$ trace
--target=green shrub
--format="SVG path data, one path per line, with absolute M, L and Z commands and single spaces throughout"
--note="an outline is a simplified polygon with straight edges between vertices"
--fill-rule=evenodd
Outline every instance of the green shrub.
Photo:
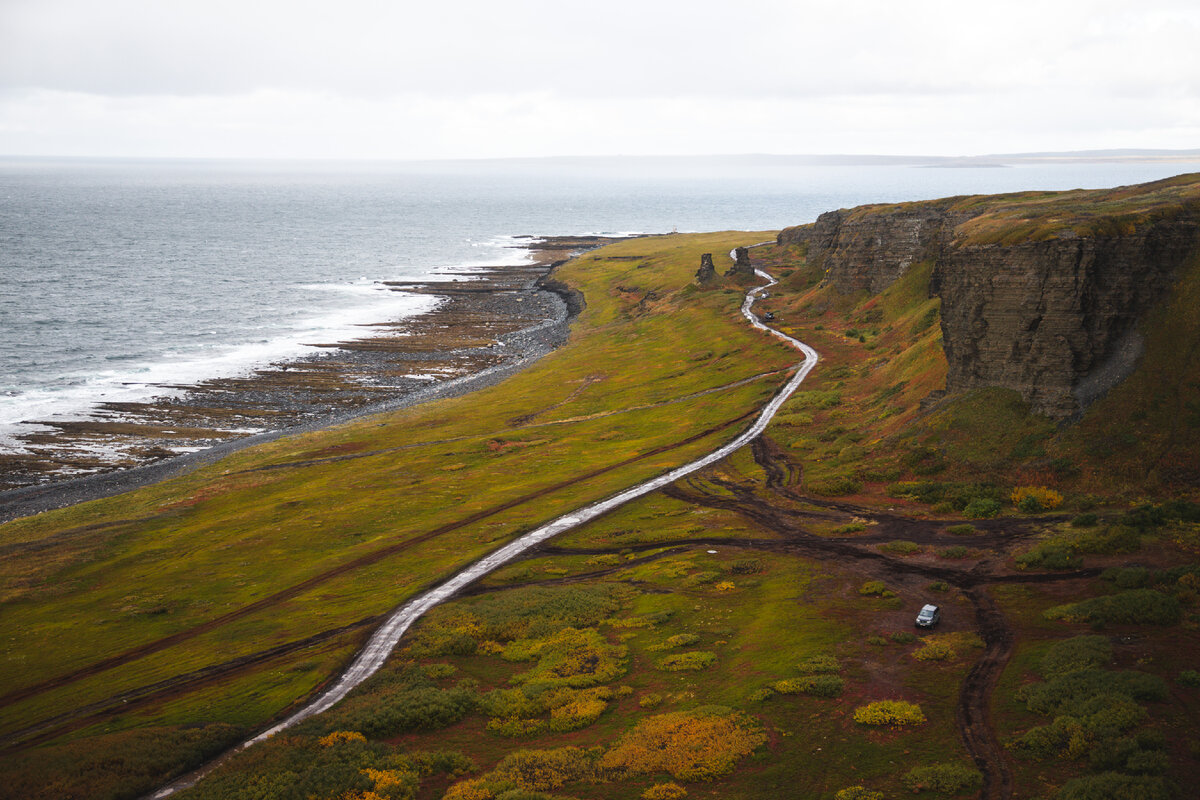
M 1060 619 L 1076 622 L 1088 622 L 1094 625 L 1119 624 L 1143 624 L 1170 625 L 1179 621 L 1181 613 L 1178 599 L 1151 589 L 1136 589 L 1112 595 L 1098 597 L 1071 604 L 1054 607 L 1044 612 L 1046 619 Z
M 867 643 L 873 646 L 884 646 L 888 644 L 888 639 L 882 636 L 875 634 L 867 636 L 866 641 Z
M 1097 514 L 1091 512 L 1087 512 L 1075 516 L 1070 523 L 1072 527 L 1092 527 L 1098 524 L 1099 518 Z
M 1097 697 L 1117 698 L 1122 697 L 1153 701 L 1165 699 L 1168 691 L 1164 680 L 1154 675 L 1129 671 L 1113 671 L 1097 669 L 1082 669 L 1057 676 L 1045 682 L 1029 685 L 1021 691 L 1029 710 L 1048 715 L 1062 714 L 1079 715 L 1084 705 Z
M 688 652 L 669 655 L 657 661 L 655 665 L 658 669 L 671 672 L 697 670 L 706 669 L 716 662 L 717 658 L 716 653 L 705 651 L 692 651 Z
M 760 573 L 764 571 L 763 563 L 758 559 L 748 558 L 750 559 L 743 559 L 733 562 L 730 568 L 731 572 L 738 575 L 747 575 Z
M 941 639 L 930 639 L 925 641 L 924 645 L 913 653 L 913 657 L 922 661 L 939 661 L 952 659 L 956 657 L 956 652 L 952 646 L 948 641 Z
M 938 554 L 940 558 L 957 560 L 967 558 L 970 552 L 967 547 L 961 545 L 957 545 L 942 549 Z
M 884 700 L 870 703 L 855 709 L 853 717 L 855 721 L 861 724 L 874 726 L 885 725 L 892 725 L 899 726 L 924 723 L 926 719 L 919 705 L 905 701 L 895 700 Z
M 946 532 L 952 535 L 960 536 L 963 535 L 974 535 L 978 530 L 972 525 L 968 523 L 962 523 L 960 524 L 951 525 L 946 528 Z
M 1108 569 L 1101 575 L 1102 579 L 1111 581 L 1123 589 L 1131 589 L 1144 588 L 1148 582 L 1150 577 L 1149 570 L 1143 567 L 1117 567 Z
M 1014 560 L 1017 566 L 1022 569 L 1038 567 L 1055 570 L 1078 569 L 1082 564 L 1082 559 L 1075 555 L 1069 547 L 1058 543 L 1048 542 L 1039 545 L 1025 554 L 1017 556 Z
M 835 800 L 884 800 L 884 792 L 869 790 L 862 786 L 851 786 L 838 791 L 835 796 Z
M 991 518 L 997 516 L 1002 508 L 1001 503 L 997 500 L 990 498 L 977 498 L 970 501 L 963 509 L 963 513 L 967 518 L 978 519 Z
M 869 581 L 862 584 L 858 590 L 860 595 L 865 596 L 882 596 L 887 591 L 886 586 L 882 581 Z
M 890 637 L 892 641 L 901 644 L 910 644 L 916 642 L 918 638 L 914 633 L 905 631 L 892 633 Z
M 933 591 L 940 592 L 948 591 L 950 587 L 949 584 L 944 581 L 936 581 L 928 585 L 928 589 Z
M 840 496 L 856 494 L 862 491 L 862 483 L 850 476 L 840 475 L 814 481 L 808 484 L 808 489 L 815 494 L 826 496 Z
M 930 791 L 949 794 L 958 792 L 965 788 L 982 785 L 982 774 L 976 769 L 957 763 L 943 763 L 916 767 L 905 774 L 902 779 L 904 785 L 913 792 Z
M 1195 670 L 1184 670 L 1179 673 L 1177 682 L 1181 685 L 1193 688 L 1200 687 L 1200 673 Z
M 1171 785 L 1162 777 L 1137 776 L 1125 775 L 1113 772 L 1098 773 L 1069 780 L 1055 795 L 1055 800 L 1174 800 L 1175 794 Z
M 1106 666 L 1112 660 L 1112 645 L 1107 637 L 1095 635 L 1084 635 L 1054 643 L 1041 659 L 1040 670 L 1045 677 L 1051 678 L 1084 669 Z
M 837 675 L 819 674 L 821 675 L 809 675 L 798 678 L 787 679 L 774 683 L 771 688 L 779 694 L 806 694 L 824 698 L 835 697 L 841 694 L 844 687 L 844 681 Z
M 824 654 L 817 654 L 802 658 L 796 665 L 797 670 L 802 674 L 808 675 L 821 674 L 835 674 L 840 671 L 840 665 L 835 657 Z
M 896 540 L 880 545 L 879 549 L 886 552 L 904 556 L 911 555 L 922 552 L 923 548 L 919 545 L 913 542 L 905 540 Z
M 840 535 L 865 531 L 867 528 L 866 524 L 861 522 L 852 522 L 836 527 L 831 531 L 833 534 Z

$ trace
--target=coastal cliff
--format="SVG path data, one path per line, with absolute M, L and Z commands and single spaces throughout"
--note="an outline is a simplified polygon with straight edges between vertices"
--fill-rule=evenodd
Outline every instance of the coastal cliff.
M 780 245 L 806 245 L 808 262 L 824 270 L 826 281 L 840 293 L 882 292 L 917 262 L 933 262 L 929 293 L 941 299 L 942 342 L 948 366 L 947 390 L 952 392 L 986 386 L 1013 388 L 1037 411 L 1057 420 L 1076 416 L 1132 372 L 1143 350 L 1138 321 L 1165 299 L 1180 272 L 1200 255 L 1200 175 L 1188 175 L 1139 186 L 1107 190 L 949 198 L 930 202 L 870 206 L 822 214 L 814 224 L 785 229 L 777 237 Z

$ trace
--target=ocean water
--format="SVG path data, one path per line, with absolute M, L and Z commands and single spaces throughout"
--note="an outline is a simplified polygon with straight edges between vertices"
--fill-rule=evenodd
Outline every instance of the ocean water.
M 0 160 L 0 449 L 19 447 L 14 438 L 38 420 L 80 418 L 101 401 L 146 399 L 201 379 L 242 374 L 258 366 L 314 351 L 308 344 L 353 339 L 368 324 L 415 315 L 434 306 L 436 299 L 385 291 L 378 281 L 419 279 L 445 269 L 524 261 L 521 235 L 775 229 L 812 220 L 822 211 L 868 203 L 1035 189 L 1093 188 L 1142 182 L 1200 169 L 1188 164 L 1039 165 L 1004 168 L 930 168 L 907 166 L 805 166 L 732 159 L 597 159 L 404 164 L 144 161 Z

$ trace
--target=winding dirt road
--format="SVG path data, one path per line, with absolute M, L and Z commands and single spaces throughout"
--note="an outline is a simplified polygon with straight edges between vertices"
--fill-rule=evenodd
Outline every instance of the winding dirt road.
M 334 684 L 293 714 L 197 770 L 174 781 L 149 796 L 155 800 L 167 797 L 194 784 L 233 755 L 332 707 L 381 667 L 411 625 L 429 610 L 453 596 L 478 579 L 550 539 L 603 515 L 624 504 L 663 488 L 725 458 L 761 435 L 783 404 L 796 390 L 818 362 L 819 356 L 815 350 L 802 342 L 762 323 L 751 309 L 758 295 L 778 282 L 761 269 L 755 273 L 768 282 L 747 293 L 740 311 L 752 326 L 779 338 L 800 351 L 805 356 L 792 377 L 759 414 L 749 429 L 727 444 L 705 456 L 613 496 L 560 517 L 524 535 L 464 569 L 443 583 L 408 602 L 391 614 L 375 632 Z

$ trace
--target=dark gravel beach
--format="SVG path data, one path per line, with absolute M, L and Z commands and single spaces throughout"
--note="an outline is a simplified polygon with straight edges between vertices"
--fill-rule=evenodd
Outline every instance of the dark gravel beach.
M 244 377 L 215 380 L 184 388 L 179 394 L 145 403 L 110 404 L 88 421 L 61 424 L 29 441 L 31 453 L 0 455 L 0 486 L 11 487 L 0 493 L 0 522 L 122 492 L 184 473 L 244 447 L 370 415 L 471 391 L 490 385 L 531 363 L 566 340 L 569 318 L 581 308 L 582 299 L 551 279 L 552 268 L 564 258 L 613 240 L 594 237 L 529 238 L 534 264 L 483 268 L 446 274 L 445 280 L 386 284 L 393 290 L 436 295 L 441 301 L 434 312 L 367 327 L 372 334 L 352 341 L 321 345 L 323 353 L 296 361 L 275 364 Z M 182 456 L 170 448 L 195 448 Z M 100 446 L 107 452 L 103 460 L 94 455 Z

